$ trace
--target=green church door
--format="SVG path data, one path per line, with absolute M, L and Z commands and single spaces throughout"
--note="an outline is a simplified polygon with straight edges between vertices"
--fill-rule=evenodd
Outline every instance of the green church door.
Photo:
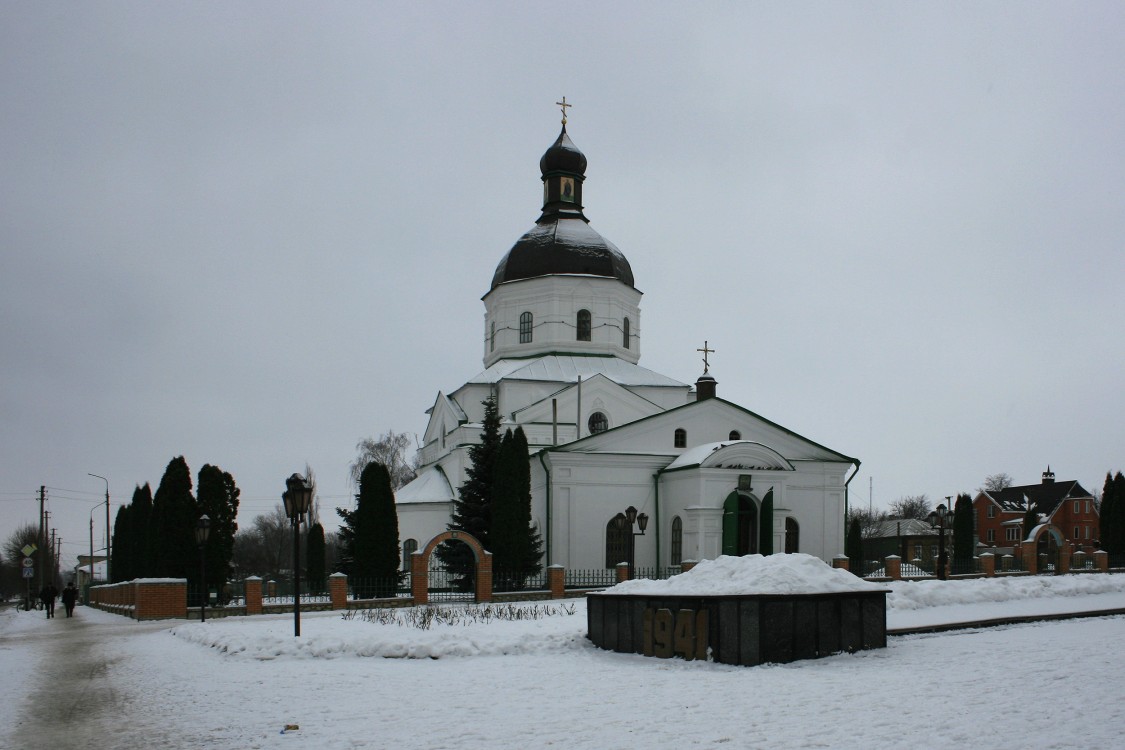
M 723 506 L 723 540 L 722 551 L 724 555 L 741 556 L 757 553 L 758 549 L 758 522 L 756 504 L 750 496 L 735 491 L 728 496 Z

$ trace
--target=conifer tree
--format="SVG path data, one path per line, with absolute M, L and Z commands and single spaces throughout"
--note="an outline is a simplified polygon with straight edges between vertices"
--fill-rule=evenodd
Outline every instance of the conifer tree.
M 853 517 L 849 524 L 845 544 L 845 554 L 849 560 L 849 569 L 856 575 L 862 577 L 863 573 L 863 552 L 862 527 L 859 518 Z
M 973 526 L 973 517 L 972 498 L 967 494 L 959 494 L 955 502 L 953 518 L 953 561 L 966 561 L 973 559 L 975 548 L 975 542 Z
M 152 543 L 152 571 L 144 574 L 150 576 L 184 578 L 189 579 L 189 586 L 198 583 L 199 572 L 198 551 L 194 536 L 194 528 L 199 515 L 192 492 L 192 483 L 190 471 L 184 458 L 180 456 L 170 461 L 154 496 L 150 532 Z
M 132 578 L 151 576 L 155 576 L 153 557 L 154 543 L 150 530 L 152 520 L 153 494 L 150 486 L 147 482 L 142 486 L 136 487 L 129 506 L 130 510 L 128 525 L 129 531 L 129 554 Z
M 501 442 L 495 462 L 490 540 L 493 559 L 494 580 L 501 589 L 522 588 L 527 577 L 538 574 L 541 569 L 542 543 L 539 533 L 531 528 L 531 505 L 530 470 L 526 437 L 520 426 L 515 431 L 507 430 Z
M 389 471 L 382 463 L 368 463 L 361 474 L 356 509 L 352 511 L 336 508 L 344 523 L 340 531 L 349 575 L 355 577 L 354 592 L 361 598 L 393 596 L 399 579 L 399 541 L 397 516 Z
M 468 448 L 470 463 L 466 470 L 467 479 L 458 490 L 458 498 L 455 502 L 448 529 L 467 532 L 474 536 L 486 550 L 491 551 L 490 538 L 495 463 L 501 440 L 499 429 L 500 421 L 495 398 L 491 396 L 482 403 L 485 409 L 480 442 Z M 473 553 L 465 544 L 457 542 L 447 542 L 436 548 L 435 553 L 445 569 L 456 576 L 455 583 L 462 590 L 470 590 L 473 580 L 474 562 Z
M 198 515 L 207 515 L 210 520 L 210 530 L 206 548 L 206 563 L 207 587 L 221 590 L 227 579 L 234 546 L 234 537 L 237 530 L 236 516 L 238 511 L 240 491 L 231 475 L 212 465 L 206 464 L 199 472 L 197 485 Z
M 136 577 L 134 573 L 134 554 L 133 547 L 136 540 L 136 535 L 131 527 L 131 505 L 120 507 L 115 517 L 112 536 L 111 565 L 113 582 L 129 581 Z
M 1022 537 L 1021 541 L 1027 539 L 1030 535 L 1032 531 L 1039 523 L 1039 512 L 1036 504 L 1028 501 L 1026 510 L 1023 518 L 1022 533 Z
M 322 592 L 326 590 L 326 546 L 325 537 L 322 525 L 318 521 L 310 527 L 307 534 L 306 549 L 307 564 L 306 570 L 309 592 Z
M 1119 470 L 1114 477 L 1108 471 L 1103 490 L 1100 512 L 1101 549 L 1114 556 L 1125 553 L 1125 476 Z M 1121 564 L 1116 559 L 1114 564 Z

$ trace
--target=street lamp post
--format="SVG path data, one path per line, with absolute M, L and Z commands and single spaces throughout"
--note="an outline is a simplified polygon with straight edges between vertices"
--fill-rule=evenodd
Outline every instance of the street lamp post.
M 99 475 L 88 473 L 89 476 L 102 479 L 105 483 L 105 495 L 106 517 L 105 529 L 106 531 L 106 564 L 107 568 L 106 581 L 108 583 L 112 582 L 111 572 L 110 551 L 111 547 L 110 530 L 110 496 L 108 479 Z M 93 577 L 93 562 L 91 559 L 91 581 Z
M 287 489 L 282 496 L 286 513 L 290 520 L 293 528 L 293 559 L 294 581 L 294 637 L 300 637 L 300 577 L 299 546 L 299 527 L 310 507 L 314 487 L 299 474 L 294 472 L 286 481 Z
M 628 559 L 630 580 L 634 578 L 635 558 L 635 537 L 645 534 L 648 521 L 647 514 L 639 513 L 635 507 L 629 506 L 624 513 L 618 513 L 614 518 L 616 528 L 621 532 L 629 534 Z M 633 532 L 634 524 L 639 528 L 639 532 Z
M 939 551 L 937 577 L 941 580 L 947 580 L 947 559 L 945 543 L 945 536 L 947 520 L 951 521 L 952 515 L 945 504 L 939 504 L 936 509 L 929 514 L 927 519 L 932 527 L 938 529 L 939 535 Z M 946 500 L 951 500 L 951 497 L 947 497 Z
M 208 591 L 206 581 L 206 547 L 208 539 L 211 522 L 207 515 L 203 515 L 198 519 L 195 529 L 195 538 L 200 550 L 200 577 L 201 601 L 200 609 L 201 615 L 201 622 L 205 622 L 205 612 Z

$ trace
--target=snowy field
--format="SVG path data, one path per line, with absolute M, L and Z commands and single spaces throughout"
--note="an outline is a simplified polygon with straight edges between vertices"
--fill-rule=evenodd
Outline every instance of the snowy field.
M 140 623 L 80 607 L 73 621 L 7 610 L 0 616 L 0 660 L 6 676 L 0 691 L 0 747 L 24 747 L 35 735 L 25 719 L 38 665 L 78 625 L 97 630 L 122 722 L 93 716 L 74 737 L 74 747 L 161 748 L 670 748 L 697 747 L 778 748 L 962 748 L 967 747 L 1022 748 L 1119 747 L 1125 728 L 1125 616 L 1014 625 L 889 639 L 889 648 L 802 662 L 749 668 L 616 654 L 595 649 L 585 638 L 585 601 L 549 604 L 560 613 L 537 620 L 433 626 L 428 630 L 321 613 L 303 615 L 301 639 L 292 637 L 292 615 L 231 618 L 198 622 Z M 893 583 L 888 601 L 888 627 L 911 627 L 972 619 L 1125 607 L 1125 574 Z M 282 733 L 285 724 L 298 724 L 300 730 Z

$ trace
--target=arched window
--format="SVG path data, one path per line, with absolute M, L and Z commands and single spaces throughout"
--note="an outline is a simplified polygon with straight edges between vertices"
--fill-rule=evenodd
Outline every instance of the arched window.
M 608 430 L 608 420 L 606 416 L 603 412 L 597 411 L 590 415 L 588 422 L 588 428 L 589 434 L 596 434 Z
M 490 333 L 490 352 L 495 350 L 496 325 L 494 320 L 491 324 Z
M 785 553 L 789 554 L 799 552 L 799 525 L 795 518 L 787 517 L 785 521 Z
M 528 343 L 532 342 L 533 317 L 531 312 L 523 312 L 520 317 L 519 328 L 519 343 Z
M 578 341 L 591 341 L 591 313 L 587 310 L 583 309 L 578 311 L 576 325 L 577 333 L 576 337 Z
M 670 564 L 674 566 L 680 565 L 682 561 L 682 522 L 680 516 L 675 516 L 672 521 L 671 528 L 671 543 Z
M 411 571 L 411 560 L 413 553 L 417 551 L 418 547 L 418 543 L 416 539 L 410 538 L 404 541 L 402 545 L 403 552 L 402 559 L 402 571 Z
M 674 447 L 678 448 L 682 448 L 686 447 L 687 437 L 686 429 L 678 428 L 674 432 Z
M 729 434 L 729 440 L 733 441 L 737 440 L 741 440 L 741 436 L 740 432 L 736 430 L 732 430 Z
M 630 349 L 630 321 L 628 317 L 625 317 L 623 321 L 622 333 L 623 335 L 623 341 L 622 346 L 626 349 Z
M 631 532 L 617 526 L 614 519 L 610 519 L 606 526 L 606 557 L 605 568 L 615 568 L 618 563 L 628 562 L 627 549 L 627 539 L 626 534 Z

